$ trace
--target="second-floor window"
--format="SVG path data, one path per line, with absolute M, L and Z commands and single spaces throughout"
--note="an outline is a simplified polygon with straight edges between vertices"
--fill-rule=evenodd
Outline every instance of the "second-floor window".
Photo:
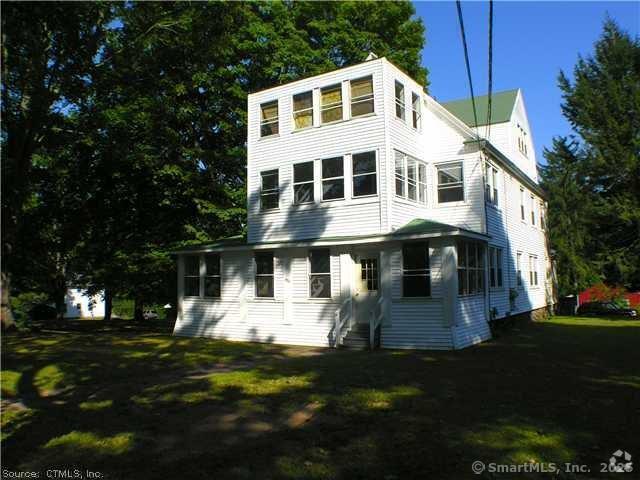
M 294 204 L 299 204 L 310 203 L 314 201 L 314 164 L 313 160 L 308 162 L 298 163 L 293 165 Z
M 260 105 L 261 115 L 260 129 L 261 137 L 279 134 L 278 100 L 275 101 L 264 103 Z
M 360 79 L 352 80 L 350 83 L 351 107 L 351 117 L 355 117 L 368 114 L 374 112 L 374 99 L 372 77 L 368 76 Z
M 342 95 L 342 88 L 341 84 L 336 84 L 321 89 L 321 123 L 328 123 L 344 119 L 343 118 Z
M 353 185 L 353 197 L 371 195 L 375 195 L 377 191 L 376 155 L 375 151 L 353 154 L 352 159 Z
M 485 191 L 485 195 L 487 202 L 497 206 L 498 204 L 498 170 L 494 166 L 489 163 L 486 163 L 485 168 L 485 176 L 486 180 Z
M 190 255 L 185 257 L 184 262 L 184 295 L 191 297 L 198 297 L 200 294 L 200 255 Z
M 426 204 L 427 202 L 427 180 L 426 167 L 423 163 L 418 163 L 418 191 L 419 197 L 418 199 L 419 203 Z
M 428 242 L 411 242 L 403 245 L 402 254 L 402 293 L 403 297 L 425 297 L 430 296 L 430 276 L 429 253 L 429 247 Z
M 529 282 L 531 286 L 538 286 L 538 280 L 537 261 L 537 257 L 533 255 L 529 255 Z
M 331 298 L 331 280 L 330 257 L 329 249 L 317 249 L 309 251 L 309 296 L 312 298 Z
M 396 117 L 402 119 L 404 122 L 406 113 L 405 112 L 406 108 L 405 103 L 405 94 L 404 85 L 396 80 L 395 82 L 395 99 Z
M 502 249 L 493 247 L 489 247 L 490 283 L 491 288 L 497 288 L 502 287 L 503 283 L 502 258 Z
M 420 128 L 421 113 L 420 100 L 420 96 L 412 92 L 412 116 L 413 128 L 418 129 Z
M 540 228 L 544 230 L 545 228 L 544 206 L 545 205 L 541 202 L 539 206 L 540 220 Z
M 427 198 L 426 191 L 426 167 L 423 163 L 416 159 L 399 151 L 395 151 L 395 195 L 415 202 L 426 203 Z
M 531 223 L 534 227 L 536 224 L 536 213 L 535 208 L 536 210 L 536 204 L 535 199 L 533 195 L 530 196 L 531 214 Z
M 344 168 L 343 157 L 335 157 L 322 160 L 322 200 L 327 200 L 344 199 Z
M 441 203 L 464 201 L 464 189 L 463 166 L 463 162 L 458 162 L 456 163 L 446 164 L 437 166 L 438 178 L 438 202 Z
M 522 264 L 522 253 L 518 252 L 517 251 L 516 260 L 516 280 L 517 286 L 521 287 L 523 285 Z
M 484 291 L 484 248 L 482 244 L 477 242 L 464 240 L 457 241 L 458 273 L 458 291 L 459 295 L 470 295 L 480 293 Z
M 311 90 L 307 92 L 301 93 L 293 96 L 293 107 L 294 129 L 300 129 L 307 128 L 313 126 L 313 94 Z
M 279 209 L 279 173 L 277 169 L 276 170 L 272 170 L 261 172 L 260 210 Z
M 520 191 L 520 212 L 521 220 L 525 222 L 525 193 L 523 188 L 521 186 Z
M 221 281 L 220 258 L 220 254 L 207 254 L 205 257 L 205 267 L 204 290 L 204 296 L 218 298 L 221 296 Z
M 260 253 L 256 253 L 254 258 L 255 266 L 255 291 L 256 297 L 261 297 L 274 298 L 274 256 L 272 252 L 262 252 Z

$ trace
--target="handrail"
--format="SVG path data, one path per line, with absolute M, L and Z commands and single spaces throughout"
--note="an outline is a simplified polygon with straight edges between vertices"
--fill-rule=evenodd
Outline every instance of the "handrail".
M 381 325 L 383 318 L 382 297 L 380 297 L 377 302 L 375 308 L 370 310 L 369 325 L 369 345 L 372 350 L 374 348 L 375 336 L 375 332 L 377 328 Z M 378 310 L 378 314 L 376 317 L 376 310 Z
M 347 304 L 351 305 L 352 298 L 346 299 L 334 313 L 334 348 L 338 348 L 341 343 L 341 335 L 342 329 L 346 320 L 341 314 L 343 309 Z

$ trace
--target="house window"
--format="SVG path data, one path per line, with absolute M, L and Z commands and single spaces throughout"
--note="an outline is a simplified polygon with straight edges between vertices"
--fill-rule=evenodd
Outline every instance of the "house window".
M 330 254 L 329 249 L 318 249 L 309 251 L 309 296 L 312 298 L 331 298 L 331 283 Z
M 366 286 L 367 291 L 378 291 L 378 259 L 376 258 L 361 259 L 361 274 L 362 284 Z
M 312 91 L 301 93 L 293 96 L 293 107 L 294 129 L 301 129 L 313 126 L 313 95 Z
M 415 201 L 417 200 L 417 168 L 415 159 L 411 158 L 407 158 L 407 179 L 408 183 L 407 194 L 408 199 Z
M 323 159 L 322 162 L 322 200 L 344 199 L 344 170 L 343 157 L 333 157 L 335 158 Z
M 412 92 L 412 114 L 413 128 L 419 129 L 420 125 L 421 116 L 420 97 L 416 94 Z
M 355 117 L 368 114 L 374 112 L 374 99 L 372 77 L 370 76 L 363 78 L 350 81 L 351 108 L 351 116 Z
M 443 203 L 460 201 L 464 200 L 463 164 L 460 162 L 451 164 L 441 165 L 437 166 L 438 176 L 438 202 Z
M 521 220 L 525 222 L 525 204 L 524 206 L 525 198 L 524 190 L 521 186 L 520 191 L 520 206 Z
M 261 210 L 275 209 L 279 208 L 279 174 L 278 170 L 271 170 L 267 171 L 261 172 L 261 191 L 260 195 L 261 205 Z
M 263 137 L 278 134 L 279 130 L 278 111 L 278 101 L 277 100 L 270 102 L 261 104 L 260 108 L 261 110 L 261 137 Z
M 490 285 L 492 288 L 496 288 L 502 287 L 503 283 L 502 260 L 502 249 L 493 247 L 490 247 L 489 251 L 490 271 Z
M 353 186 L 353 197 L 371 195 L 375 195 L 377 192 L 376 155 L 375 151 L 360 153 L 352 155 Z
M 544 208 L 544 207 L 543 203 L 540 203 L 539 207 L 540 217 L 540 228 L 544 230 L 545 228 Z
M 485 176 L 486 180 L 485 189 L 486 198 L 487 202 L 497 206 L 498 204 L 498 170 L 494 166 L 489 163 L 486 163 L 485 168 Z
M 184 296 L 197 297 L 200 295 L 200 257 L 196 255 L 191 255 L 189 256 L 185 256 L 184 263 Z
M 274 256 L 272 252 L 266 252 L 264 253 L 256 253 L 254 259 L 256 272 L 255 276 L 256 292 L 256 297 L 265 297 L 274 298 Z
M 312 203 L 314 200 L 314 161 L 293 164 L 293 177 L 294 199 L 294 204 Z
M 403 245 L 403 265 L 402 269 L 403 275 L 403 297 L 425 297 L 430 296 L 430 280 L 429 257 L 429 249 L 428 242 L 417 242 L 413 243 L 408 243 Z
M 220 261 L 220 254 L 207 254 L 205 257 L 205 266 L 204 289 L 204 297 L 214 297 L 219 298 L 221 295 L 221 284 Z
M 529 255 L 529 282 L 531 286 L 538 286 L 538 280 L 537 261 L 537 257 L 533 255 Z
M 531 223 L 534 227 L 536 224 L 536 211 L 535 213 L 536 203 L 533 195 L 530 196 L 531 212 Z
M 342 97 L 342 89 L 341 84 L 337 84 L 321 89 L 321 120 L 322 124 L 342 120 L 343 116 Z
M 518 251 L 516 258 L 516 278 L 517 286 L 520 286 L 519 287 L 523 285 L 522 266 L 522 254 Z
M 458 272 L 458 291 L 459 295 L 470 295 L 484 292 L 484 248 L 482 244 L 478 242 L 460 240 L 457 242 Z
M 396 112 L 396 116 L 404 121 L 405 119 L 405 96 L 404 85 L 397 81 L 395 81 L 395 98 Z
M 395 150 L 395 194 L 401 197 L 405 197 L 406 170 L 405 169 L 405 158 L 403 154 Z
M 427 203 L 427 189 L 426 170 L 426 166 L 420 162 L 418 165 L 418 191 L 419 197 L 418 199 L 420 203 L 425 204 Z

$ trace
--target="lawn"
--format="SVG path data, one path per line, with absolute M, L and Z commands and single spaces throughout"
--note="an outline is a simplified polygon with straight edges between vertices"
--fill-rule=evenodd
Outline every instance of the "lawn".
M 476 459 L 486 463 L 567 462 L 590 465 L 590 478 L 600 478 L 600 466 L 617 449 L 627 450 L 639 463 L 640 321 L 556 317 L 548 321 L 521 325 L 487 344 L 457 352 L 376 351 L 372 353 L 176 338 L 160 333 L 119 332 L 38 334 L 31 336 L 4 336 L 2 343 L 2 469 L 43 471 L 52 468 L 78 468 L 100 472 L 112 479 L 190 478 L 233 479 L 418 478 L 456 479 L 472 477 L 471 464 Z

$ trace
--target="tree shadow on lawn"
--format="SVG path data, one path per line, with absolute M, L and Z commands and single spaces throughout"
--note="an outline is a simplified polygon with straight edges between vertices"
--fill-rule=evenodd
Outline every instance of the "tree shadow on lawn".
M 45 468 L 52 465 L 92 468 L 109 474 L 110 478 L 398 478 L 419 476 L 443 478 L 469 477 L 471 461 L 506 463 L 532 461 L 589 463 L 594 469 L 619 448 L 631 451 L 636 442 L 639 387 L 637 375 L 639 327 L 612 328 L 536 323 L 524 326 L 499 340 L 460 352 L 332 351 L 325 355 L 304 357 L 289 354 L 286 347 L 195 339 L 116 337 L 93 339 L 79 336 L 60 340 L 61 344 L 37 346 L 46 336 L 5 345 L 2 368 L 22 370 L 16 392 L 32 412 L 1 444 L 6 468 Z M 189 369 L 248 360 L 240 369 L 189 378 Z M 54 389 L 44 391 L 38 373 L 54 364 L 61 374 Z M 73 350 L 75 342 L 84 342 L 81 351 Z

